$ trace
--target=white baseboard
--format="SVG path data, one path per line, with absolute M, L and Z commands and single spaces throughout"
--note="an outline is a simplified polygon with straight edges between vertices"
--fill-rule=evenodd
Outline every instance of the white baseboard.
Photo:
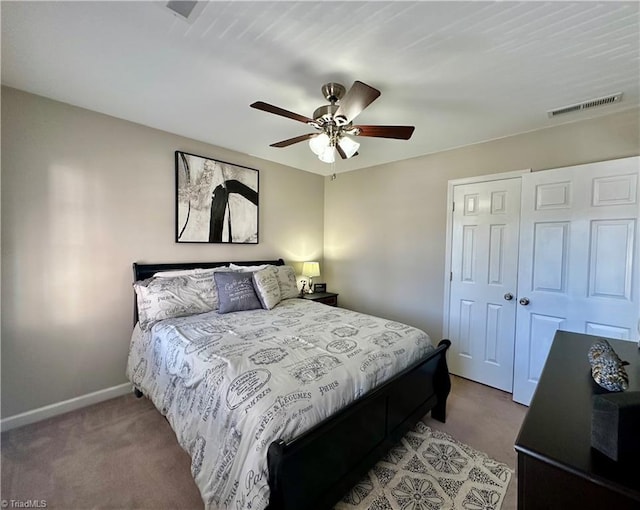
M 130 382 L 94 392 L 64 401 L 39 408 L 6 418 L 0 420 L 0 431 L 4 432 L 8 430 L 36 422 L 71 411 L 120 396 L 124 395 L 132 391 L 132 386 Z

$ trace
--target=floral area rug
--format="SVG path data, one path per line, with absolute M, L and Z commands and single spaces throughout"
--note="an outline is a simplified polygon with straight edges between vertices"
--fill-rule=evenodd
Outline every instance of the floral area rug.
M 493 510 L 500 510 L 513 471 L 507 465 L 494 460 L 442 432 L 433 430 L 419 421 L 415 428 L 406 434 L 399 444 L 393 447 L 385 457 L 336 505 L 335 510 Z

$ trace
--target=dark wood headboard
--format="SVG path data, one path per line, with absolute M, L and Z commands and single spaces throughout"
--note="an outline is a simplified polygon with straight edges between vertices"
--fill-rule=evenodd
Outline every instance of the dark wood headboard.
M 274 260 L 246 261 L 216 262 L 192 262 L 150 263 L 133 262 L 133 272 L 134 282 L 146 279 L 152 277 L 155 273 L 165 271 L 192 269 L 203 268 L 203 269 L 226 266 L 232 263 L 237 265 L 248 266 L 268 264 L 279 266 L 285 264 L 283 259 L 278 259 Z M 134 327 L 138 319 L 137 300 L 134 290 Z

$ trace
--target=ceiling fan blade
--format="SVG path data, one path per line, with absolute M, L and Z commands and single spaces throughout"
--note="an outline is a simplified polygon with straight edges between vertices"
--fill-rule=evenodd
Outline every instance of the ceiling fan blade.
M 353 127 L 359 130 L 358 136 L 378 137 L 385 138 L 401 139 L 406 140 L 410 139 L 414 131 L 415 127 L 413 126 L 393 126 L 371 125 L 359 125 Z
M 309 133 L 285 140 L 275 143 L 274 143 L 269 146 L 274 147 L 283 148 L 291 145 L 297 143 L 307 140 L 313 137 L 317 136 L 317 133 Z
M 360 81 L 355 81 L 351 88 L 347 92 L 345 96 L 339 101 L 339 107 L 334 116 L 341 124 L 348 124 L 377 98 L 381 95 L 380 91 Z
M 250 107 L 270 113 L 278 115 L 295 120 L 300 122 L 307 123 L 313 122 L 313 120 L 309 118 L 281 108 L 275 106 L 261 101 L 257 101 L 250 105 Z

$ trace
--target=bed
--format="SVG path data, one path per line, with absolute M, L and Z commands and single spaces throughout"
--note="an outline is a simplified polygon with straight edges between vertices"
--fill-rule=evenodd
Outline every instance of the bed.
M 164 319 L 143 330 L 139 322 L 138 300 L 134 300 L 134 324 L 127 370 L 137 396 L 146 395 L 169 421 L 179 442 L 192 458 L 191 470 L 207 508 L 310 510 L 328 509 L 338 502 L 385 453 L 430 410 L 432 417 L 444 423 L 450 383 L 445 354 L 451 342 L 442 339 L 436 348 L 424 332 L 400 323 L 292 297 L 281 301 L 269 310 L 259 309 L 220 314 L 214 311 Z M 274 266 L 273 272 L 289 267 L 280 259 L 263 261 L 151 264 L 133 263 L 134 282 L 145 281 L 167 271 L 216 270 L 235 263 L 235 271 L 258 266 Z

